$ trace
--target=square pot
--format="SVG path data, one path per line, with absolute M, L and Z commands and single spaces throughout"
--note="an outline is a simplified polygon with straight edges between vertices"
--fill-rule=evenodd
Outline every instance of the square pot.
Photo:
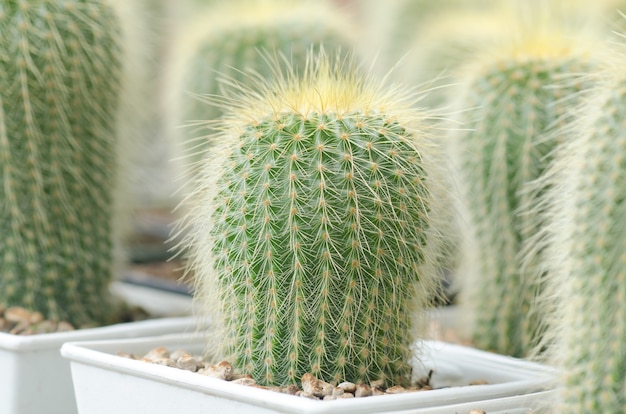
M 166 334 L 176 332 L 193 332 L 195 328 L 195 319 L 190 316 L 182 316 L 149 320 L 57 333 L 24 336 L 0 333 L 0 414 L 70 414 L 77 413 L 69 364 L 59 353 L 62 344 L 69 341 L 80 341 L 113 338 L 128 338 Z M 139 302 L 132 299 L 138 293 L 134 286 L 129 290 L 125 284 L 115 283 L 112 287 L 113 292 L 133 305 L 143 305 L 147 302 L 151 303 L 147 310 L 156 316 L 190 314 L 191 310 L 191 299 L 161 291 L 142 289 Z M 176 306 L 171 310 L 169 298 Z
M 90 342 L 66 343 L 61 350 L 62 355 L 70 360 L 78 407 L 81 414 L 102 414 L 106 413 L 127 414 L 142 412 L 154 414 L 225 412 L 268 413 L 307 413 L 312 414 L 335 413 L 459 413 L 482 407 L 509 412 L 526 412 L 549 397 L 553 371 L 545 366 L 452 344 L 434 341 L 422 342 L 423 355 L 420 363 L 414 360 L 414 369 L 424 374 L 433 368 L 432 383 L 437 390 L 331 401 L 318 401 L 236 384 L 186 371 L 115 356 L 120 351 L 141 355 L 158 346 L 164 346 L 171 350 L 182 349 L 190 353 L 203 354 L 204 341 L 200 335 L 168 335 L 163 337 Z M 473 380 L 485 380 L 489 384 L 467 386 Z

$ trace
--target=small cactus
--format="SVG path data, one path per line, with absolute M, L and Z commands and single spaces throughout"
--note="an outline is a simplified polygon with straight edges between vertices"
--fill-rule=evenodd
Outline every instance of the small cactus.
M 554 161 L 549 174 L 536 185 L 549 190 L 543 193 L 540 213 L 546 217 L 547 229 L 534 243 L 534 250 L 544 252 L 537 276 L 547 285 L 539 302 L 550 317 L 546 322 L 547 329 L 537 353 L 545 352 L 544 358 L 562 371 L 559 404 L 554 411 L 561 413 L 626 413 L 626 356 L 623 349 L 626 339 L 626 200 L 626 95 L 626 77 L 623 70 L 626 64 L 626 55 L 623 50 L 614 50 L 604 62 L 611 62 L 609 66 L 591 75 L 599 80 L 574 113 L 573 121 L 561 131 L 572 138 Z
M 196 297 L 208 307 L 219 302 L 218 318 L 224 325 L 222 351 L 244 372 L 250 373 L 261 384 L 281 385 L 297 382 L 306 371 L 333 384 L 345 380 L 357 383 L 381 379 L 406 384 L 411 374 L 413 312 L 424 309 L 439 292 L 441 279 L 436 267 L 444 227 L 438 218 L 447 209 L 436 145 L 430 137 L 432 125 L 428 113 L 412 108 L 412 96 L 394 88 L 385 89 L 360 72 L 351 60 L 331 59 L 324 53 L 311 55 L 303 76 L 288 72 L 228 100 L 236 109 L 219 124 L 223 133 L 214 139 L 225 147 L 223 156 L 208 155 L 190 198 L 191 205 L 182 225 L 190 232 L 184 243 L 190 250 L 189 263 L 197 282 Z
M 100 1 L 0 0 L 0 200 L 0 304 L 19 305 L 42 312 L 49 318 L 67 320 L 76 324 L 101 322 L 109 310 L 105 298 L 112 273 L 112 185 L 115 169 L 114 117 L 117 107 L 119 83 L 120 51 L 118 43 L 118 21 L 111 9 Z
M 588 42 L 584 36 L 575 37 L 560 28 L 554 31 L 533 26 L 526 33 L 509 45 L 497 49 L 497 53 L 485 52 L 486 58 L 465 69 L 467 76 L 461 80 L 460 107 L 478 109 L 462 113 L 463 129 L 456 132 L 452 147 L 459 168 L 465 214 L 463 224 L 467 224 L 469 234 L 459 271 L 462 304 L 467 310 L 474 341 L 477 347 L 515 356 L 526 356 L 540 333 L 538 327 L 540 316 L 530 310 L 538 287 L 532 284 L 520 258 L 523 242 L 541 229 L 541 221 L 527 211 L 534 202 L 534 195 L 525 190 L 525 186 L 542 175 L 559 141 L 567 138 L 546 139 L 552 127 L 566 122 L 566 109 L 576 101 L 575 92 L 584 87 L 586 81 L 574 75 L 587 72 L 594 62 L 589 53 Z

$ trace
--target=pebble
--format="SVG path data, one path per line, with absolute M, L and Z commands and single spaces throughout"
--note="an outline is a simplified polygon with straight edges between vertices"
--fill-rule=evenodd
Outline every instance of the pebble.
M 164 347 L 157 347 L 152 349 L 143 357 L 149 360 L 157 360 L 171 357 L 168 349 Z
M 332 400 L 346 398 L 354 398 L 354 394 L 347 393 L 341 388 L 337 387 L 333 387 L 332 394 L 328 395 L 326 395 L 321 399 L 326 400 Z
M 228 381 L 232 380 L 233 370 L 232 365 L 225 361 L 219 363 L 199 370 L 198 373 L 211 377 L 220 379 Z
M 354 396 L 357 398 L 372 396 L 372 390 L 370 386 L 366 384 L 358 384 L 355 391 Z
M 148 362 L 157 365 L 162 365 L 170 367 L 177 368 L 177 366 L 175 362 L 169 358 L 163 358 L 153 357 L 149 358 L 145 357 L 140 360 L 146 362 Z
M 355 398 L 354 394 L 350 393 L 344 393 L 344 394 L 337 396 L 336 399 L 342 399 L 351 398 Z
M 182 356 L 186 354 L 188 355 L 188 354 L 185 350 L 179 349 L 175 350 L 170 353 L 170 358 L 174 359 L 172 360 L 177 360 Z
M 282 386 L 280 391 L 283 393 L 291 395 L 296 395 L 298 391 L 300 391 L 299 387 L 298 386 L 294 384 L 292 384 L 288 385 L 283 387 Z
M 21 307 L 13 306 L 15 307 L 10 307 L 6 309 L 4 313 L 4 317 L 8 322 L 13 323 L 19 324 L 20 323 L 24 323 L 28 324 L 31 316 L 31 312 Z
M 385 392 L 388 394 L 399 394 L 414 391 L 398 385 L 397 386 L 393 386 L 389 388 L 387 388 Z
M 259 385 L 249 374 L 237 374 L 229 362 L 222 361 L 214 365 L 210 365 L 204 362 L 201 356 L 189 354 L 182 350 L 176 350 L 170 353 L 165 347 L 156 347 L 140 358 L 130 353 L 118 352 L 119 356 L 132 359 L 138 359 L 149 363 L 165 365 L 232 382 L 237 384 L 318 400 L 333 400 L 351 398 L 360 398 L 372 396 L 397 394 L 428 390 L 432 389 L 430 382 L 432 371 L 426 376 L 417 381 L 415 385 L 410 387 L 396 386 L 385 388 L 384 380 L 373 381 L 369 384 L 357 384 L 350 382 L 342 382 L 336 386 L 319 379 L 310 373 L 305 373 L 301 379 L 302 389 L 295 384 L 279 387 L 271 387 Z M 483 411 L 476 411 L 469 414 L 479 414 Z
M 336 387 L 343 389 L 345 393 L 350 393 L 354 394 L 354 393 L 356 390 L 356 384 L 355 384 L 351 382 L 342 382 Z
M 305 373 L 301 378 L 302 388 L 304 392 L 321 398 L 333 395 L 334 386 L 331 384 L 320 380 L 315 377 L 309 373 Z
M 181 354 L 175 361 L 177 366 L 181 369 L 193 372 L 196 372 L 205 365 L 200 362 L 195 358 L 191 355 L 186 353 Z M 174 358 L 172 355 L 171 359 L 174 360 Z
M 243 377 L 245 378 L 240 378 L 233 380 L 232 379 L 232 383 L 236 383 L 237 384 L 250 386 L 256 384 L 256 382 L 253 378 L 249 378 Z
M 383 379 L 378 379 L 380 380 L 373 381 L 370 383 L 370 387 L 373 389 L 377 389 L 381 390 L 384 389 L 384 385 L 385 383 Z
M 221 361 L 215 366 L 217 370 L 223 373 L 222 376 L 223 374 L 224 379 L 228 381 L 233 379 L 233 371 L 234 371 L 232 366 L 229 362 L 225 361 Z

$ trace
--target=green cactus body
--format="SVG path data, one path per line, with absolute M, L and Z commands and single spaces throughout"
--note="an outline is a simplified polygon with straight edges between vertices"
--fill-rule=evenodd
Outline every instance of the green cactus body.
M 218 119 L 223 113 L 222 108 L 209 105 L 199 99 L 198 95 L 220 95 L 220 77 L 231 81 L 246 84 L 257 81 L 249 76 L 253 73 L 263 77 L 271 77 L 266 60 L 261 52 L 284 56 L 299 71 L 303 70 L 307 54 L 311 47 L 323 45 L 326 50 L 349 49 L 351 37 L 347 19 L 341 19 L 339 13 L 322 2 L 279 0 L 238 0 L 222 5 L 215 5 L 208 8 L 206 18 L 199 19 L 200 27 L 191 30 L 189 43 L 192 50 L 189 57 L 182 59 L 186 62 L 184 70 L 181 89 L 186 95 L 182 101 L 180 118 L 181 122 L 193 124 L 186 136 L 186 147 L 193 153 L 199 153 L 204 143 L 197 147 L 197 139 L 205 141 L 204 121 Z
M 474 341 L 477 347 L 515 356 L 526 355 L 539 334 L 537 325 L 541 316 L 530 311 L 538 287 L 532 283 L 520 259 L 523 242 L 541 229 L 541 220 L 527 212 L 535 196 L 523 188 L 542 175 L 556 146 L 563 137 L 546 140 L 547 133 L 554 125 L 565 122 L 566 107 L 575 103 L 576 93 L 585 83 L 571 76 L 585 72 L 592 60 L 583 54 L 583 45 L 579 51 L 565 39 L 546 37 L 542 34 L 538 39 L 532 39 L 476 67 L 465 83 L 466 87 L 461 98 L 462 106 L 478 109 L 466 112 L 462 123 L 468 128 L 458 133 L 453 143 L 464 193 L 463 200 L 466 217 L 462 221 L 467 225 L 470 235 L 459 272 L 463 306 L 467 308 Z
M 548 321 L 544 348 L 548 349 L 548 362 L 562 369 L 560 404 L 554 412 L 565 413 L 626 413 L 626 357 L 624 351 L 626 336 L 626 218 L 626 130 L 623 123 L 626 118 L 626 78 L 623 72 L 626 55 L 622 55 L 610 72 L 600 72 L 602 80 L 576 112 L 577 118 L 566 130 L 573 138 L 555 161 L 547 180 L 550 190 L 543 195 L 550 228 L 539 243 L 546 252 L 542 266 L 548 274 L 546 291 L 541 302 L 553 316 Z
M 198 282 L 198 296 L 210 305 L 218 291 L 225 331 L 223 347 L 238 368 L 251 374 L 259 383 L 279 385 L 297 382 L 307 372 L 332 383 L 344 380 L 360 383 L 380 379 L 400 384 L 410 381 L 412 348 L 413 311 L 423 309 L 438 292 L 440 277 L 434 269 L 436 247 L 442 231 L 435 218 L 445 209 L 436 195 L 439 181 L 433 146 L 424 130 L 419 130 L 393 100 L 403 101 L 402 94 L 382 96 L 350 68 L 332 68 L 324 54 L 317 63 L 312 60 L 303 79 L 293 84 L 280 78 L 255 99 L 242 104 L 246 109 L 219 140 L 231 143 L 215 185 L 206 181 L 215 175 L 216 165 L 206 165 L 194 195 L 198 202 L 190 209 L 191 263 Z M 211 197 L 203 193 L 212 189 L 217 193 Z M 215 255 L 211 260 L 206 257 L 210 250 Z
M 113 117 L 117 101 L 119 56 L 116 38 L 118 30 L 117 20 L 109 9 L 97 1 L 5 1 L 0 1 L 0 142 L 0 180 L 2 184 L 0 210 L 0 303 L 7 305 L 19 305 L 40 311 L 50 318 L 82 323 L 102 320 L 107 310 L 104 297 L 111 275 L 112 258 L 111 221 L 111 205 L 114 158 Z

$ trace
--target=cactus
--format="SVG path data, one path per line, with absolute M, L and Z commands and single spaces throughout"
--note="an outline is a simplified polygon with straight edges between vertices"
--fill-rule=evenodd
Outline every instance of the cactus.
M 404 384 L 411 378 L 412 328 L 420 328 L 412 318 L 413 311 L 423 310 L 439 292 L 441 278 L 435 267 L 444 229 L 438 217 L 447 209 L 436 145 L 431 138 L 429 114 L 411 107 L 411 95 L 389 85 L 387 89 L 362 73 L 352 59 L 330 58 L 323 52 L 311 55 L 303 76 L 288 71 L 227 101 L 237 108 L 217 127 L 224 132 L 214 140 L 224 145 L 222 156 L 207 155 L 182 226 L 190 231 L 184 243 L 189 249 L 189 268 L 196 274 L 196 297 L 208 307 L 219 302 L 217 313 L 224 326 L 222 349 L 241 371 L 250 373 L 258 383 L 280 385 L 297 382 L 307 371 L 328 382 L 346 380 L 358 383 L 380 379 Z
M 64 319 L 77 324 L 103 321 L 109 310 L 105 298 L 112 273 L 112 183 L 114 179 L 115 153 L 114 120 L 119 82 L 118 22 L 110 8 L 98 1 L 1 0 L 0 7 L 0 179 L 2 183 L 0 213 L 0 304 L 19 305 L 41 312 L 51 319 Z
M 555 413 L 626 413 L 626 358 L 624 352 L 626 337 L 626 230 L 626 132 L 623 125 L 626 118 L 626 77 L 623 72 L 626 56 L 623 50 L 613 50 L 605 61 L 611 64 L 591 75 L 598 80 L 579 107 L 574 110 L 574 120 L 561 132 L 572 137 L 553 162 L 548 174 L 535 185 L 550 189 L 542 194 L 542 213 L 548 222 L 547 229 L 535 242 L 535 249 L 545 252 L 538 276 L 546 280 L 546 288 L 539 302 L 551 316 L 546 322 L 547 330 L 539 350 L 547 353 L 542 357 L 562 371 L 558 406 Z
M 542 175 L 559 141 L 567 138 L 545 139 L 553 126 L 567 122 L 565 109 L 577 102 L 575 92 L 585 86 L 585 80 L 574 75 L 586 72 L 594 63 L 585 34 L 575 37 L 561 27 L 551 30 L 548 22 L 524 32 L 529 34 L 494 52 L 484 52 L 488 56 L 466 69 L 467 77 L 462 80 L 463 90 L 459 94 L 461 107 L 478 108 L 464 113 L 460 119 L 465 128 L 455 133 L 453 149 L 460 173 L 463 201 L 469 235 L 459 269 L 462 303 L 466 310 L 476 346 L 508 355 L 525 356 L 540 336 L 540 315 L 531 310 L 539 287 L 530 282 L 530 276 L 521 262 L 523 242 L 541 229 L 541 220 L 528 212 L 537 195 L 525 190 L 525 186 Z
M 302 71 L 307 53 L 311 46 L 323 44 L 327 50 L 350 47 L 350 33 L 347 19 L 342 19 L 338 12 L 323 2 L 315 1 L 269 0 L 237 0 L 209 6 L 203 16 L 198 21 L 200 27 L 193 27 L 181 42 L 190 44 L 180 61 L 184 64 L 180 89 L 185 95 L 179 105 L 182 111 L 177 117 L 178 121 L 192 124 L 185 136 L 184 150 L 197 154 L 202 152 L 205 132 L 204 121 L 219 118 L 223 113 L 221 108 L 208 105 L 197 96 L 220 94 L 220 77 L 229 79 L 233 82 L 249 82 L 250 78 L 244 74 L 255 72 L 267 77 L 271 75 L 261 52 L 266 51 L 277 55 L 282 54 L 289 57 L 292 64 Z

